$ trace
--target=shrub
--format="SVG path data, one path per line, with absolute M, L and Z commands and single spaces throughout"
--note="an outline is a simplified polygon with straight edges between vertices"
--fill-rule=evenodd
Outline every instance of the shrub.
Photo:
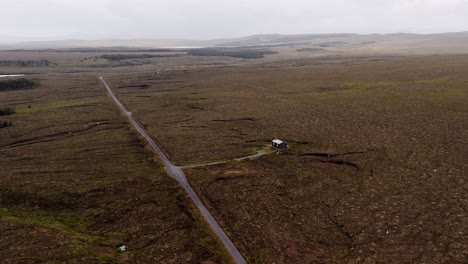
M 12 126 L 14 124 L 10 121 L 0 121 L 0 128 L 3 128 Z

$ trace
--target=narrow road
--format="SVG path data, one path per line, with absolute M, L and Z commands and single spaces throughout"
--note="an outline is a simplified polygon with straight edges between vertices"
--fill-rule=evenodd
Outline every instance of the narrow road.
M 211 166 L 229 163 L 229 162 L 234 161 L 240 161 L 257 159 L 265 155 L 267 155 L 276 152 L 270 151 L 261 151 L 256 154 L 248 156 L 237 158 L 230 160 L 221 161 L 213 162 L 202 164 L 191 165 L 183 166 L 179 166 L 180 169 L 184 169 L 195 168 Z
M 188 182 L 184 172 L 178 167 L 172 164 L 165 154 L 161 150 L 154 141 L 139 124 L 133 116 L 119 100 L 107 84 L 102 76 L 99 78 L 107 90 L 108 94 L 127 117 L 131 123 L 140 134 L 145 138 L 152 148 L 156 151 L 160 158 L 162 160 L 169 175 L 178 181 L 185 190 L 194 203 L 200 211 L 208 223 L 224 245 L 232 257 L 235 263 L 240 264 L 246 264 L 246 261 L 234 244 L 227 235 L 202 202 Z

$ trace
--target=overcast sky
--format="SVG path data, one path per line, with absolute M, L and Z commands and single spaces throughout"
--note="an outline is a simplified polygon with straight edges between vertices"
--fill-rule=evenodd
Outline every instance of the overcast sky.
M 399 32 L 428 33 L 468 31 L 468 0 L 0 0 L 1 13 L 0 20 L 0 43 L 21 40 L 72 39 L 85 39 L 174 38 L 207 39 L 216 38 L 237 37 L 255 34 L 278 33 L 289 34 L 312 33 L 391 33 Z

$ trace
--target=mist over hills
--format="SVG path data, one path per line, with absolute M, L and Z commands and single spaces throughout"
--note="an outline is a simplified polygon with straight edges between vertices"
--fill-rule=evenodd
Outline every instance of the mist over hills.
M 344 33 L 322 34 L 299 34 L 295 35 L 273 34 L 263 34 L 255 35 L 239 38 L 223 39 L 201 40 L 177 39 L 140 39 L 118 40 L 75 40 L 43 41 L 12 43 L 0 44 L 0 50 L 37 49 L 59 49 L 82 48 L 126 47 L 133 48 L 191 48 L 214 47 L 257 47 L 305 46 L 303 48 L 309 45 L 316 47 L 367 52 L 384 53 L 464 53 L 468 52 L 468 32 L 458 32 L 454 33 L 426 34 L 399 33 L 391 34 L 356 34 Z

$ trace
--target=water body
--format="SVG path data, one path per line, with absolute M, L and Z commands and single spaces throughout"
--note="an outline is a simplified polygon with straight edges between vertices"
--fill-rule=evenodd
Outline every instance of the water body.
M 13 75 L 0 75 L 0 78 L 9 77 L 17 77 L 26 76 L 23 74 L 15 74 Z

